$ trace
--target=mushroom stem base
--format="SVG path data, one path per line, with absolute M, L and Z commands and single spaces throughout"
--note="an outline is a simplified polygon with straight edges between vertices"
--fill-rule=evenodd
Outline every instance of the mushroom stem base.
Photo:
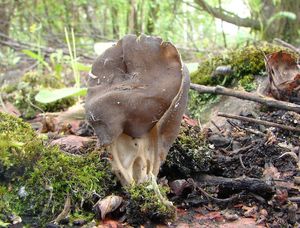
M 108 149 L 112 155 L 112 168 L 115 173 L 123 185 L 128 185 L 134 182 L 138 184 L 147 181 L 152 175 L 157 176 L 161 163 L 165 160 L 167 153 L 159 149 L 157 133 L 157 130 L 155 126 L 150 132 L 139 138 L 133 138 L 125 134 L 121 134 L 109 147 Z

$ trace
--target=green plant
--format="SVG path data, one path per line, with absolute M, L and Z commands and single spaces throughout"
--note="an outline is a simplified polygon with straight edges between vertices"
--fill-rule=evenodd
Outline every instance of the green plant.
M 0 215 L 3 215 L 12 213 L 21 216 L 26 216 L 30 217 L 41 226 L 46 222 L 54 219 L 63 209 L 66 199 L 70 197 L 72 209 L 71 215 L 90 213 L 94 202 L 94 194 L 104 197 L 108 193 L 112 191 L 116 184 L 116 180 L 110 169 L 110 165 L 108 161 L 100 156 L 99 151 L 93 151 L 83 156 L 75 156 L 61 151 L 56 147 L 45 146 L 43 140 L 33 130 L 29 124 L 24 122 L 20 119 L 0 112 L 0 174 Z M 0 220 L 6 223 L 8 219 L 0 216 Z M 22 197 L 18 192 L 22 188 L 24 193 Z
M 129 197 L 129 203 L 126 208 L 126 212 L 128 219 L 129 224 L 143 224 L 149 220 L 151 220 L 157 223 L 164 222 L 164 223 L 172 221 L 176 218 L 176 208 L 168 202 L 169 204 L 168 206 L 165 202 L 167 199 L 166 195 L 169 191 L 169 189 L 165 187 L 159 186 L 156 190 L 157 184 L 154 184 L 150 181 L 139 184 L 133 184 L 129 186 L 125 189 L 128 193 Z
M 41 103 L 51 103 L 64 98 L 69 97 L 84 96 L 87 92 L 87 88 L 80 88 L 80 71 L 89 71 L 91 67 L 88 67 L 82 64 L 77 61 L 76 46 L 75 37 L 73 29 L 71 29 L 71 42 L 70 39 L 69 34 L 67 28 L 65 28 L 65 35 L 68 48 L 69 52 L 70 63 L 72 68 L 74 81 L 75 81 L 74 87 L 65 88 L 57 89 L 51 89 L 47 88 L 41 89 L 37 95 L 35 96 L 35 100 Z

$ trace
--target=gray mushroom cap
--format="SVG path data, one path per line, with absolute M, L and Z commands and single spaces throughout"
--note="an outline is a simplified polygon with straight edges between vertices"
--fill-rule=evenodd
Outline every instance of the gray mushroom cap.
M 186 107 L 189 84 L 189 75 L 187 69 L 182 63 L 179 53 L 173 44 L 169 42 L 163 42 L 160 38 L 142 35 L 139 38 L 134 35 L 127 35 L 114 46 L 105 51 L 101 56 L 99 56 L 93 65 L 89 80 L 88 94 L 86 100 L 86 112 L 88 121 L 94 129 L 101 145 L 118 145 L 115 149 L 116 156 L 120 157 L 120 160 L 124 160 L 124 153 L 131 153 L 129 152 L 117 152 L 121 150 L 145 150 L 142 152 L 134 152 L 134 154 L 141 153 L 145 154 L 150 153 L 155 154 L 156 158 L 151 157 L 142 162 L 158 162 L 158 168 L 152 164 L 150 169 L 146 163 L 148 173 L 151 172 L 157 175 L 161 162 L 165 159 L 167 151 L 175 139 L 178 133 L 182 116 Z M 125 149 L 126 140 L 135 140 L 134 145 L 140 144 L 139 149 L 129 148 Z M 127 164 L 132 168 L 134 167 L 134 161 L 135 157 L 132 162 Z M 119 164 L 114 168 L 121 169 Z M 121 176 L 127 175 L 121 171 Z M 119 147 L 121 141 L 123 146 Z M 127 147 L 131 143 L 127 142 Z M 160 156 L 159 160 L 156 156 Z

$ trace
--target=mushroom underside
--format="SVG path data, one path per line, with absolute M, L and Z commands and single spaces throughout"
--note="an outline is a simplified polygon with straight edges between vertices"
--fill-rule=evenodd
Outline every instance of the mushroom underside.
M 139 138 L 133 138 L 123 133 L 108 147 L 108 149 L 112 155 L 112 168 L 123 185 L 127 185 L 134 182 L 137 183 L 141 183 L 147 181 L 152 175 L 157 177 L 161 163 L 166 159 L 167 151 L 158 146 L 159 140 L 157 133 L 157 129 L 155 126 L 150 132 Z

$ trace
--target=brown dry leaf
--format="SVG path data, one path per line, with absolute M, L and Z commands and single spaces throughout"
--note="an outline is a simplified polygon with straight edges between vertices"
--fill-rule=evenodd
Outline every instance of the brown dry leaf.
M 51 116 L 45 116 L 42 120 L 42 128 L 40 130 L 41 133 L 54 132 L 55 132 L 56 127 L 56 123 L 55 119 Z
M 258 207 L 256 206 L 249 207 L 244 205 L 242 208 L 244 211 L 245 209 L 244 216 L 249 218 L 250 217 L 256 218 L 257 210 L 258 212 Z
M 119 196 L 111 195 L 104 198 L 105 199 L 100 199 L 94 206 L 101 214 L 101 218 L 103 221 L 106 215 L 107 214 L 116 210 L 120 206 L 123 201 L 123 198 Z
M 187 181 L 183 179 L 178 179 L 180 180 L 175 180 L 170 183 L 170 187 L 172 191 L 176 196 L 181 196 L 184 191 L 185 190 L 189 189 L 191 191 L 193 188 L 193 186 Z
M 63 151 L 75 154 L 79 153 L 85 149 L 85 146 L 95 140 L 91 139 L 93 138 L 84 137 L 73 135 L 68 135 L 61 138 L 53 140 L 50 144 L 51 145 L 57 145 L 61 148 L 59 149 L 63 150 Z
M 266 166 L 263 172 L 263 175 L 264 179 L 269 180 L 275 179 L 279 179 L 281 175 L 277 168 L 272 164 L 266 164 Z
M 21 116 L 21 114 L 19 110 L 10 102 L 6 101 L 2 106 L 0 104 L 0 112 L 5 112 L 12 115 L 19 117 Z
M 290 54 L 282 51 L 274 53 L 267 56 L 265 62 L 269 78 L 269 86 L 270 92 L 274 98 L 281 100 L 289 101 L 293 102 L 294 101 L 300 101 L 300 69 L 297 63 L 297 58 Z
M 283 189 L 282 190 L 278 189 L 277 188 L 276 193 L 274 196 L 274 199 L 280 203 L 281 204 L 287 203 L 286 202 L 288 199 L 288 194 L 287 190 Z

